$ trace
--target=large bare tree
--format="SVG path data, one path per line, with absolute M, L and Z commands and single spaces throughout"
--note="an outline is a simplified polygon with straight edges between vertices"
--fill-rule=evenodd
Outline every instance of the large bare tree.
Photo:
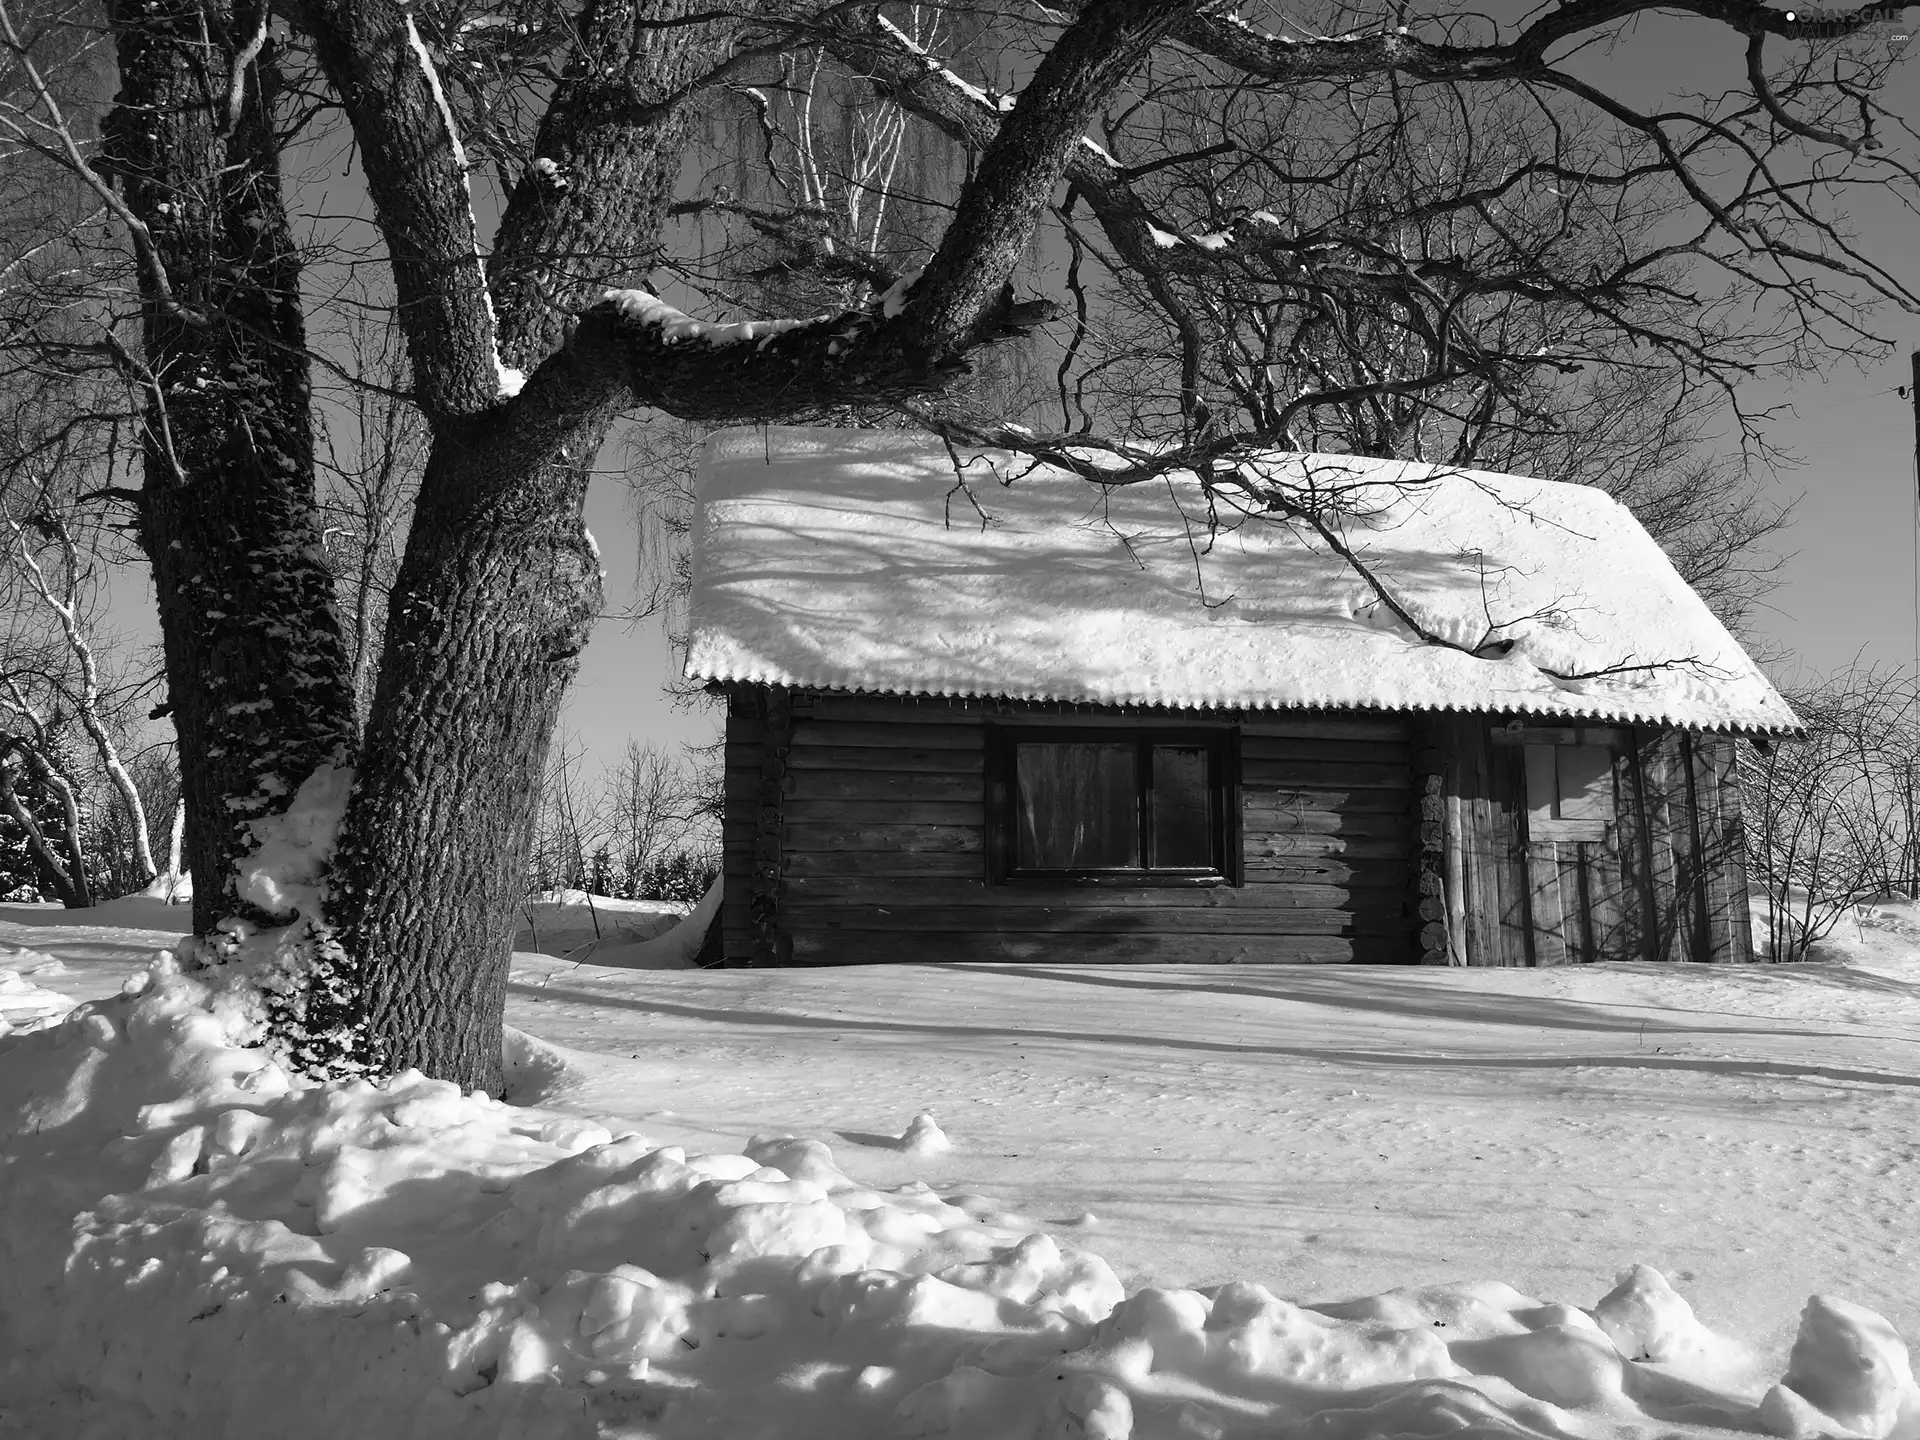
M 1830 42 L 1759 0 L 1554 0 L 1510 21 L 1415 4 L 1327 6 L 1313 16 L 1184 0 L 982 4 L 1001 43 L 994 73 L 956 69 L 906 11 L 867 0 L 516 0 L 411 6 L 380 0 L 114 0 L 109 15 L 122 80 L 103 155 L 85 148 L 52 87 L 30 74 L 15 131 L 84 184 L 126 236 L 142 299 L 137 342 L 100 341 L 143 398 L 141 532 L 160 598 L 198 877 L 231 876 L 253 832 L 323 762 L 358 762 L 324 916 L 305 916 L 307 960 L 277 998 L 280 1037 L 316 1070 L 422 1068 L 468 1085 L 497 1086 L 506 961 L 540 778 L 560 699 L 599 605 L 599 568 L 580 521 L 587 476 L 617 415 L 637 406 L 704 423 L 797 419 L 885 405 L 956 436 L 1014 445 L 1116 483 L 1192 467 L 1248 510 L 1312 522 L 1291 497 L 1248 488 L 1238 458 L 1277 445 L 1329 444 L 1465 462 L 1540 431 L 1582 366 L 1652 365 L 1687 394 L 1774 365 L 1868 346 L 1871 304 L 1915 305 L 1914 293 L 1839 229 L 1846 188 L 1912 181 L 1880 95 L 1890 61 L 1864 9 Z M 695 120 L 713 96 L 765 84 L 819 53 L 966 155 L 953 194 L 916 197 L 941 214 L 937 241 L 912 269 L 825 316 L 713 329 L 655 298 L 679 277 L 701 279 L 675 222 Z M 282 167 L 292 137 L 322 111 L 345 117 L 389 266 L 410 389 L 429 436 L 370 710 L 361 730 L 317 521 L 306 317 Z M 941 402 L 980 349 L 1061 315 L 1060 422 L 1050 434 L 985 423 Z M 1620 87 L 1656 13 L 1711 27 L 1731 62 L 1724 96 L 1632 104 Z M 196 888 L 197 928 L 250 914 L 232 882 Z M 490 174 L 500 217 L 487 244 L 469 186 Z M 1133 449 L 1112 435 L 1145 428 L 1157 443 Z M 11 24 L 6 38 L 24 66 L 30 37 Z

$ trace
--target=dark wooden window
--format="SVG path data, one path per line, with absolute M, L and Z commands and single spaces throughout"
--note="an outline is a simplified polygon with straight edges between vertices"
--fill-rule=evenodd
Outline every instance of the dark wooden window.
M 990 859 L 995 880 L 1050 879 L 1119 884 L 1213 884 L 1238 881 L 1232 842 L 1232 733 L 1220 730 L 1022 729 L 997 726 L 989 735 Z
M 1538 840 L 1594 842 L 1607 840 L 1615 815 L 1615 802 L 1612 752 L 1603 745 L 1555 745 L 1527 744 L 1524 750 L 1529 837 Z

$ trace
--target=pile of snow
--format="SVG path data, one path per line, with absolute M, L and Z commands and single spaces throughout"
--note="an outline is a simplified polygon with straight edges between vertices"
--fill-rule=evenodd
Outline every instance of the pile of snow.
M 1920 1435 L 1920 1391 L 1915 1388 L 1907 1347 L 1884 1317 L 1840 1299 L 1814 1295 L 1805 1306 L 1786 1376 L 1765 1395 L 1758 1414 L 1770 1433 L 1793 1440 L 1838 1434 L 1876 1437 Z
M 626 969 L 677 969 L 692 966 L 720 909 L 722 881 L 716 876 L 701 899 L 692 909 L 661 914 L 645 929 L 624 921 L 617 928 L 618 939 L 603 941 L 577 953 L 577 958 L 590 959 L 594 965 Z M 632 903 L 663 904 L 668 902 L 628 902 Z
M 932 1156 L 945 1153 L 953 1147 L 951 1141 L 930 1113 L 923 1112 L 914 1116 L 898 1142 L 900 1148 L 910 1154 L 921 1156 Z
M 678 968 L 690 961 L 704 935 L 704 928 L 690 939 L 680 932 L 696 908 L 676 901 L 607 897 L 575 889 L 558 889 L 533 895 L 521 908 L 522 925 L 515 936 L 514 950 L 625 968 Z M 712 893 L 700 903 L 709 918 L 719 902 Z
M 1224 1437 L 1291 1432 L 1332 1440 L 1470 1430 L 1482 1436 L 1619 1436 L 1712 1427 L 1911 1440 L 1920 1417 L 1904 1345 L 1880 1316 L 1829 1298 L 1810 1301 L 1787 1374 L 1761 1399 L 1713 1389 L 1724 1341 L 1704 1328 L 1658 1272 L 1634 1266 L 1590 1312 L 1481 1281 L 1302 1306 L 1247 1282 L 1126 1294 L 1109 1265 L 976 1196 L 859 1185 L 811 1138 L 762 1136 L 738 1154 L 694 1154 L 557 1111 L 516 1107 L 408 1072 L 384 1084 L 302 1081 L 258 1048 L 261 1006 L 240 966 L 186 973 L 164 956 L 114 1000 L 82 1006 L 57 1028 L 0 1042 L 0 1431 L 31 1434 L 336 1436 L 743 1437 Z M 946 1136 L 922 1113 L 900 1142 L 936 1153 Z
M 141 897 L 157 900 L 170 905 L 189 905 L 194 897 L 191 873 L 167 871 L 157 875 L 142 891 L 137 892 Z
M 63 993 L 42 986 L 38 981 L 66 974 L 66 967 L 59 959 L 43 954 L 23 949 L 0 955 L 0 1027 L 0 1037 L 42 1029 L 57 1023 L 74 1008 L 75 1001 Z

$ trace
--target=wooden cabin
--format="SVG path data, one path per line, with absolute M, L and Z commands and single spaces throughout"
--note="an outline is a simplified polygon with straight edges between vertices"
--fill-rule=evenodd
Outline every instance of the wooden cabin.
M 711 441 L 698 492 L 688 671 L 728 696 L 721 960 L 738 965 L 959 961 L 1214 963 L 1343 962 L 1510 965 L 1752 958 L 1735 746 L 1796 730 L 1794 715 L 1625 508 L 1587 487 L 1353 457 L 1274 455 L 1253 479 L 1321 517 L 1319 528 L 1243 514 L 1190 479 L 1107 492 L 1004 454 L 956 458 L 940 443 L 896 432 L 732 431 Z

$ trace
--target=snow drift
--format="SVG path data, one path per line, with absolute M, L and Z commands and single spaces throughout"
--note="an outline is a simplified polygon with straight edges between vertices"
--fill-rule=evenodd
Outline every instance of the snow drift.
M 1485 1436 L 1589 1436 L 1703 1426 L 1899 1438 L 1920 1435 L 1920 1413 L 1904 1345 L 1882 1318 L 1839 1300 L 1810 1301 L 1786 1376 L 1757 1403 L 1712 1388 L 1717 1356 L 1729 1344 L 1705 1329 L 1658 1272 L 1635 1266 L 1590 1313 L 1484 1281 L 1303 1307 L 1252 1283 L 1125 1293 L 1108 1264 L 977 1197 L 858 1185 L 816 1140 L 763 1136 L 739 1154 L 690 1154 L 555 1111 L 515 1107 L 407 1072 L 385 1085 L 303 1082 L 258 1049 L 261 1007 L 240 966 L 186 973 L 164 955 L 117 1000 L 79 1007 L 57 1028 L 0 1041 L 1 1431 L 99 1436 L 689 1436 L 1226 1437 L 1289 1430 L 1321 1440 L 1466 1431 Z

